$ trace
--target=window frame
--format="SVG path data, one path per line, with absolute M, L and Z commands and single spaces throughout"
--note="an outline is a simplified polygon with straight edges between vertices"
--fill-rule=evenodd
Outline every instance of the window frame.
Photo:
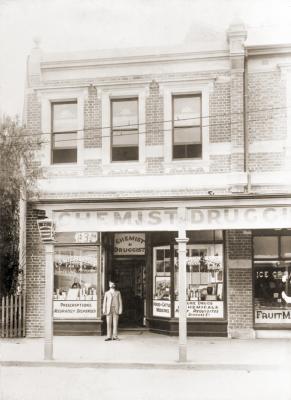
M 79 163 L 78 162 L 78 101 L 76 98 L 75 100 L 61 101 L 51 101 L 50 105 L 51 107 L 51 150 L 50 161 L 51 165 L 75 164 Z M 63 105 L 65 104 L 76 104 L 76 114 L 77 120 L 76 129 L 75 131 L 71 130 L 69 131 L 54 131 L 54 106 L 57 105 Z M 58 150 L 55 147 L 55 135 L 62 134 L 69 134 L 71 133 L 75 133 L 76 135 L 76 146 L 72 147 L 68 146 L 60 149 L 65 150 L 70 150 L 75 149 L 76 151 L 76 161 L 66 162 L 54 162 L 54 150 Z
M 130 97 L 132 96 L 127 96 L 125 97 L 120 97 L 116 98 L 114 97 L 110 98 L 110 161 L 113 163 L 135 162 L 139 162 L 140 152 L 139 128 L 139 100 L 138 96 Z M 114 119 L 113 110 L 113 103 L 116 102 L 125 102 L 128 101 L 136 101 L 137 103 L 137 129 L 133 129 L 133 128 L 126 129 L 126 131 L 136 131 L 137 136 L 138 138 L 138 142 L 137 146 L 113 146 L 113 143 L 114 131 L 118 130 L 122 130 L 120 129 L 114 129 L 113 124 L 113 117 Z M 120 160 L 113 160 L 113 147 L 137 147 L 137 159 L 129 160 L 130 159 Z
M 215 79 L 186 79 L 188 80 L 183 80 L 160 83 L 160 92 L 164 99 L 164 105 L 163 109 L 164 119 L 163 127 L 164 133 L 164 165 L 165 173 L 172 173 L 173 169 L 178 168 L 200 168 L 207 173 L 210 169 L 210 151 L 209 128 L 210 102 L 210 96 L 213 91 Z M 201 159 L 173 159 L 172 154 L 172 95 L 201 94 L 201 118 L 203 122 L 201 125 L 201 134 L 203 142 Z
M 126 88 L 117 84 L 109 87 L 105 86 L 98 88 L 98 95 L 101 100 L 102 124 L 103 127 L 102 132 L 102 151 L 101 153 L 103 170 L 105 174 L 119 173 L 127 173 L 130 169 L 130 172 L 143 173 L 146 171 L 146 139 L 145 141 L 146 133 L 146 99 L 149 94 L 149 89 L 147 84 L 137 85 L 131 85 Z M 138 100 L 139 141 L 139 161 L 119 162 L 111 162 L 111 141 L 110 100 L 119 98 L 137 98 Z
M 202 94 L 200 93 L 195 93 L 175 94 L 173 92 L 172 97 L 172 159 L 173 161 L 180 160 L 180 161 L 187 160 L 202 160 L 203 154 L 203 146 L 202 123 Z M 184 98 L 197 98 L 197 96 L 200 100 L 199 115 L 200 115 L 199 122 L 200 120 L 199 126 L 200 134 L 201 156 L 197 157 L 174 157 L 174 147 L 178 145 L 176 144 L 175 143 L 175 129 L 180 128 L 193 128 L 197 126 L 198 125 L 188 125 L 176 127 L 175 124 L 175 99 Z M 190 145 L 194 143 L 192 142 L 193 143 L 188 143 L 184 145 L 185 147 Z

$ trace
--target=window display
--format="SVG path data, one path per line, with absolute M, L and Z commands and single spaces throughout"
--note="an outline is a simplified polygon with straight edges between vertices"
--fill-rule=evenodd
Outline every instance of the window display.
M 70 247 L 56 247 L 54 258 L 54 319 L 92 319 L 97 318 L 97 254 L 96 249 L 88 246 L 74 246 Z
M 166 246 L 162 247 L 154 248 L 153 278 L 153 315 L 163 317 L 171 317 L 171 297 L 170 292 L 171 288 L 170 273 L 170 266 L 171 262 L 170 255 L 170 246 Z
M 192 244 L 187 246 L 187 262 L 186 266 L 187 270 L 186 277 L 187 281 L 187 314 L 189 318 L 206 318 L 215 319 L 224 317 L 224 293 L 223 244 Z M 171 317 L 171 255 L 170 246 L 154 247 L 153 260 L 153 316 L 166 317 Z M 173 295 L 174 307 L 175 311 L 173 316 L 179 317 L 178 278 L 178 247 L 175 245 L 173 255 L 174 284 Z
M 188 245 L 186 254 L 187 258 L 186 272 L 187 292 L 187 316 L 193 318 L 223 318 L 224 314 L 223 309 L 223 261 L 222 252 L 223 248 L 222 244 L 206 244 L 204 245 Z M 175 317 L 179 316 L 178 289 L 178 251 L 176 248 L 174 261 L 175 269 Z
M 291 237 L 278 235 L 272 237 L 268 236 L 256 236 L 253 238 L 254 248 L 254 289 L 255 324 L 291 324 L 291 305 L 288 299 L 291 295 Z M 273 243 L 272 247 L 264 251 L 261 249 L 267 249 L 266 243 Z

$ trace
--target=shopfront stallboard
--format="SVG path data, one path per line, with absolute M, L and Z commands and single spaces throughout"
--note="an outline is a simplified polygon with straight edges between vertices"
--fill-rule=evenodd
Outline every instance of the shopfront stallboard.
M 53 218 L 57 232 L 66 232 L 97 231 L 101 232 L 136 231 L 177 231 L 179 227 L 188 230 L 229 229 L 252 229 L 291 228 L 291 206 L 278 206 L 268 207 L 264 206 L 252 207 L 244 207 L 212 208 L 188 208 L 186 212 L 186 216 L 184 221 L 179 218 L 178 213 L 178 209 L 148 209 L 132 210 L 128 209 L 116 210 L 100 210 L 58 211 L 54 212 Z

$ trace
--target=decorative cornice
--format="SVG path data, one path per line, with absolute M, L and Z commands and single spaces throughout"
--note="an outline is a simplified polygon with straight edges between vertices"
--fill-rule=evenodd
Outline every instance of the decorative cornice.
M 267 45 L 247 45 L 246 48 L 247 55 L 248 57 L 253 56 L 276 55 L 287 54 L 291 54 L 291 44 L 271 44 Z
M 218 51 L 196 52 L 168 53 L 170 54 L 159 54 L 157 55 L 151 54 L 139 56 L 115 57 L 86 59 L 70 60 L 41 61 L 41 70 L 50 69 L 59 69 L 57 68 L 75 69 L 93 67 L 91 68 L 100 67 L 107 67 L 115 65 L 130 65 L 141 64 L 182 62 L 196 60 L 204 60 L 211 59 L 211 60 L 228 58 L 229 54 L 228 51 L 222 50 Z

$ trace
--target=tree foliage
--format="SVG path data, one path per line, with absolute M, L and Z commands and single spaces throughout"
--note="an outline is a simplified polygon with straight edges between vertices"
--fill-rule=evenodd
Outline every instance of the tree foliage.
M 25 194 L 34 190 L 36 178 L 39 173 L 39 171 L 33 160 L 33 152 L 38 144 L 38 140 L 29 135 L 25 128 L 20 125 L 18 119 L 13 119 L 6 116 L 0 123 L 0 294 L 4 295 L 15 292 L 18 279 L 18 275 L 22 272 L 22 265 L 19 264 L 19 201 Z

